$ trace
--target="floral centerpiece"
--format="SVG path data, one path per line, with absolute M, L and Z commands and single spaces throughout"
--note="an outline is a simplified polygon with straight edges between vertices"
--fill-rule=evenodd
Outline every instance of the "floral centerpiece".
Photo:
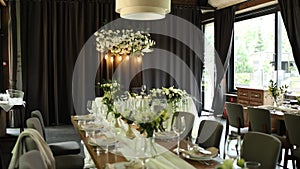
M 184 90 L 174 88 L 174 86 L 172 86 L 168 88 L 162 87 L 162 89 L 154 89 L 150 90 L 151 96 L 158 97 L 162 97 L 160 96 L 166 97 L 167 101 L 171 106 L 174 112 L 178 107 L 178 103 L 184 98 L 188 96 L 187 92 Z
M 159 130 L 163 130 L 162 126 L 164 119 L 165 121 L 168 117 L 167 110 L 165 109 L 166 105 L 166 101 L 162 99 L 154 98 L 149 97 L 149 98 L 138 99 L 134 98 L 122 99 L 117 99 L 115 102 L 116 110 L 121 113 L 122 118 L 126 121 L 130 123 L 134 123 L 138 126 L 140 133 L 145 135 L 147 137 L 153 137 L 154 132 Z
M 270 80 L 270 85 L 268 86 L 269 92 L 270 92 L 272 97 L 273 97 L 275 106 L 278 106 L 278 100 L 281 95 L 286 92 L 286 91 L 288 87 L 287 85 L 284 85 L 278 88 L 278 87 L 277 83 L 272 80 Z
M 102 101 L 107 107 L 108 111 L 107 112 L 106 118 L 107 118 L 109 113 L 114 113 L 115 117 L 116 118 L 120 117 L 120 113 L 117 112 L 114 108 L 114 100 L 116 97 L 117 92 L 120 90 L 120 84 L 116 81 L 110 81 L 112 82 L 102 83 L 104 84 L 99 83 L 96 85 L 103 89 L 104 93 Z
M 123 29 L 122 31 L 118 30 L 114 31 L 110 30 L 102 30 L 98 31 L 95 33 L 96 39 L 96 50 L 100 52 L 106 52 L 111 54 L 115 56 L 124 55 L 129 55 L 127 56 L 138 54 L 143 55 L 144 52 L 151 52 L 155 44 L 155 41 L 151 40 L 150 34 L 146 32 L 142 31 L 139 31 L 135 32 L 131 29 L 129 30 L 125 30 Z

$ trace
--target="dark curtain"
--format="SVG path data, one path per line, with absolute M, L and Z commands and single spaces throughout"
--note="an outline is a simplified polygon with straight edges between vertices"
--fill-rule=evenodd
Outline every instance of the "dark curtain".
M 233 34 L 233 29 L 235 17 L 235 12 L 236 8 L 234 5 L 233 7 L 229 7 L 219 10 L 215 11 L 214 26 L 214 40 L 216 53 L 215 56 L 215 63 L 216 67 L 215 92 L 213 102 L 213 107 L 212 109 L 214 110 L 215 114 L 219 114 L 223 113 L 223 104 L 225 100 L 224 94 L 221 83 L 227 70 L 231 54 L 231 49 Z
M 168 29 L 168 31 L 173 32 L 177 34 L 184 34 L 184 36 L 188 41 L 193 42 L 188 46 L 174 38 L 155 34 L 151 37 L 157 42 L 156 48 L 168 51 L 169 53 L 165 59 L 163 57 L 159 57 L 156 59 L 152 55 L 151 62 L 155 62 L 155 66 L 164 63 L 163 67 L 164 65 L 166 71 L 150 69 L 142 72 L 143 83 L 147 85 L 149 89 L 156 88 L 175 86 L 177 88 L 183 89 L 190 93 L 194 98 L 195 103 L 198 110 L 198 114 L 200 117 L 202 105 L 201 100 L 201 82 L 203 66 L 203 52 L 204 46 L 203 41 L 203 37 L 195 35 L 193 31 L 192 26 L 197 26 L 201 31 L 201 11 L 196 7 L 190 7 L 172 5 L 171 14 L 182 18 L 186 20 L 192 24 L 190 25 L 178 25 L 178 23 L 172 21 L 167 25 L 162 25 L 163 29 Z M 191 46 L 196 46 L 201 52 L 201 56 L 197 56 L 191 48 Z M 200 38 L 197 42 L 201 42 L 196 44 L 194 38 Z M 191 30 L 184 33 L 183 30 Z M 196 85 L 192 82 L 196 79 Z M 192 74 L 190 77 L 190 72 L 191 70 Z
M 299 73 L 300 71 L 300 24 L 300 1 L 298 0 L 278 0 L 281 14 L 283 19 L 284 24 L 287 31 L 288 37 L 292 48 L 293 54 L 298 70 Z
M 196 26 L 200 30 L 201 20 L 201 11 L 195 7 L 187 7 L 172 5 L 171 14 L 182 18 L 191 23 L 190 25 L 178 25 L 178 20 L 168 16 L 164 20 L 149 22 L 128 22 L 128 25 L 133 25 L 137 27 L 149 26 L 151 32 L 151 26 L 155 25 L 158 22 L 161 26 L 161 32 L 151 34 L 151 39 L 155 40 L 156 44 L 153 52 L 144 54 L 141 64 L 136 62 L 135 58 L 131 58 L 129 63 L 128 61 L 122 62 L 122 71 L 116 72 L 115 71 L 120 68 L 118 61 L 115 59 L 114 63 L 110 63 L 109 59 L 107 60 L 103 60 L 100 64 L 100 76 L 99 80 L 104 79 L 109 79 L 113 78 L 117 80 L 125 76 L 123 73 L 135 75 L 134 76 L 126 75 L 127 78 L 131 77 L 129 90 L 134 91 L 138 91 L 143 83 L 147 86 L 147 92 L 153 88 L 157 88 L 174 86 L 185 90 L 194 96 L 198 110 L 201 108 L 201 82 L 203 65 L 202 60 L 198 57 L 203 57 L 203 41 L 202 37 L 194 34 L 195 32 L 191 31 L 193 26 Z M 166 31 L 184 35 L 185 40 L 192 42 L 189 46 L 172 37 L 167 36 L 159 33 Z M 201 49 L 201 56 L 197 57 L 193 50 L 190 47 L 192 46 Z M 197 44 L 193 43 L 195 38 L 199 38 L 198 42 Z M 190 81 L 195 79 L 196 85 Z M 187 76 L 191 73 L 188 71 L 192 72 L 192 76 Z M 182 30 L 191 30 L 186 32 Z M 198 89 L 199 93 L 195 94 Z M 198 111 L 200 116 L 201 111 Z M 184 69 L 186 65 L 187 69 Z
M 70 115 L 75 113 L 72 98 L 72 77 L 73 71 L 77 57 L 81 49 L 90 36 L 104 24 L 116 19 L 119 15 L 115 11 L 114 1 L 106 0 L 89 0 L 85 1 L 77 0 L 25 0 L 20 2 L 20 16 L 21 46 L 22 66 L 23 88 L 25 93 L 26 109 L 26 117 L 30 116 L 30 112 L 35 109 L 39 109 L 43 114 L 47 125 L 51 124 L 70 123 Z M 192 86 L 200 89 L 203 64 L 188 47 L 168 37 L 163 37 L 155 40 L 160 42 L 161 47 L 178 55 L 191 69 L 197 79 L 198 86 Z M 201 19 L 200 12 L 197 8 L 179 7 L 172 7 L 172 14 L 182 17 L 191 22 L 200 28 Z M 96 77 L 95 82 L 101 81 L 103 79 L 110 79 L 118 63 L 115 62 L 109 66 L 105 63 L 108 61 L 102 60 L 99 66 L 99 72 Z M 142 85 L 143 72 L 136 76 L 136 80 L 131 83 L 133 87 Z M 173 80 L 166 80 L 160 85 L 155 87 L 167 86 L 174 85 Z M 153 73 L 151 81 L 161 81 L 156 77 L 162 77 Z M 135 66 L 128 66 L 135 71 L 140 67 L 134 62 Z M 184 77 L 186 75 L 179 69 L 172 67 Z M 175 27 L 170 27 L 171 31 L 181 31 Z M 192 41 L 194 37 L 190 32 L 188 36 Z M 203 43 L 193 44 L 202 47 Z M 76 100 L 75 104 L 80 103 Z
M 72 75 L 75 62 L 82 47 L 88 38 L 106 22 L 110 21 L 118 17 L 114 10 L 115 6 L 114 1 L 104 0 L 42 0 L 25 0 L 20 2 L 21 21 L 21 44 L 22 60 L 23 82 L 23 89 L 26 94 L 26 101 L 27 117 L 32 110 L 37 109 L 41 110 L 46 120 L 46 124 L 51 124 L 70 123 L 70 115 L 74 114 L 72 98 Z

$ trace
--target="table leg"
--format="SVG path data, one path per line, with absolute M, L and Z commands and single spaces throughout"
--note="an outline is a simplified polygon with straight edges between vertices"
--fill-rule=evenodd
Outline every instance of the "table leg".
M 0 110 L 1 111 L 0 114 L 0 136 L 5 136 L 6 134 L 6 112 L 2 110 Z
M 22 109 L 19 109 L 20 113 L 20 122 L 21 120 L 20 129 L 20 134 L 23 130 L 24 132 L 24 122 L 25 112 L 24 108 L 20 108 Z

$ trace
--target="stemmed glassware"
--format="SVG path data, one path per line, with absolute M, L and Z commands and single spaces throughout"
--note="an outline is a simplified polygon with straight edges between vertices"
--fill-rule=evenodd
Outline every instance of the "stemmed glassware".
M 87 103 L 87 109 L 90 114 L 93 114 L 93 101 L 92 100 L 88 100 Z
M 147 87 L 145 86 L 147 85 L 142 85 L 141 88 L 142 94 L 141 92 L 142 96 L 146 95 L 146 93 L 145 92 Z
M 180 135 L 185 131 L 186 127 L 185 118 L 184 116 L 179 116 L 181 117 L 176 117 L 173 122 L 172 127 L 173 131 L 176 133 L 178 138 L 177 143 L 177 149 L 175 149 L 176 153 L 179 154 L 180 150 L 179 152 L 180 146 Z

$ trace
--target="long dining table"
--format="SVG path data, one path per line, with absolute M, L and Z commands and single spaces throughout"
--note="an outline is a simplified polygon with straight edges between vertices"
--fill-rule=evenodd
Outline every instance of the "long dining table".
M 90 139 L 86 135 L 85 131 L 81 130 L 77 120 L 76 120 L 74 116 L 71 116 L 71 120 L 74 127 L 77 132 L 78 133 L 94 163 L 95 167 L 98 169 L 102 169 L 109 164 L 113 164 L 121 162 L 128 162 L 128 160 L 121 154 L 114 153 L 110 151 L 107 152 L 101 151 L 94 146 L 89 143 Z M 180 155 L 175 154 L 172 150 L 177 147 L 177 143 L 176 141 L 172 143 L 170 142 L 161 142 L 157 141 L 155 142 L 169 150 L 161 154 L 156 157 L 155 158 L 159 159 L 160 157 L 166 159 L 172 159 L 171 163 L 175 161 L 177 165 L 179 164 L 183 167 L 184 165 L 186 169 L 190 168 L 207 169 L 213 169 L 220 165 L 220 162 L 214 160 L 206 161 L 198 161 L 187 159 Z M 180 147 L 182 148 L 186 148 L 187 144 L 188 143 L 184 140 L 180 142 Z

